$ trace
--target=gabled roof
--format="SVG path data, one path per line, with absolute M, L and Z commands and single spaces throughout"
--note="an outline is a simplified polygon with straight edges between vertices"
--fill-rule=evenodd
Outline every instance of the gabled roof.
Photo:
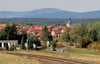
M 43 31 L 38 32 L 36 35 L 33 36 L 41 36 L 41 32 Z
M 33 30 L 31 29 L 29 29 L 25 32 L 29 33 Z
M 6 24 L 0 24 L 0 27 L 6 27 Z
M 0 24 L 0 30 L 4 29 L 6 26 L 6 24 Z
M 71 30 L 69 27 L 66 27 L 70 32 Z
M 60 28 L 61 29 L 66 29 L 66 27 L 69 31 L 72 30 L 68 27 L 61 25 L 60 26 L 52 28 L 52 30 L 56 30 Z
M 21 31 L 26 31 L 28 29 L 16 29 L 20 32 Z

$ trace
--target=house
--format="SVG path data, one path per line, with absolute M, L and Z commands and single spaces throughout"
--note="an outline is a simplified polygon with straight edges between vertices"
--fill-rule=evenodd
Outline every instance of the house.
M 59 38 L 63 32 L 64 32 L 66 28 L 70 31 L 71 31 L 71 29 L 65 25 L 62 25 L 52 28 L 51 34 L 53 37 L 57 36 Z
M 6 26 L 6 24 L 0 24 L 0 30 L 4 29 Z
M 43 31 L 39 31 L 36 35 L 33 35 L 39 37 L 41 36 L 41 32 Z

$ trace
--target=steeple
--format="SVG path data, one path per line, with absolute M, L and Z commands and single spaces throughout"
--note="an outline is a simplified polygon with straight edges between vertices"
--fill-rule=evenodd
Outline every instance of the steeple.
M 72 23 L 71 19 L 70 17 L 66 25 L 67 27 L 71 27 L 71 21 Z

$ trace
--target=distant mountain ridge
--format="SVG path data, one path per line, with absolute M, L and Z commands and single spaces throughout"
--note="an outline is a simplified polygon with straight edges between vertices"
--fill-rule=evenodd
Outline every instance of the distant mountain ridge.
M 0 14 L 0 18 L 69 18 L 70 17 L 78 19 L 79 18 L 100 18 L 100 10 L 88 12 L 81 13 L 79 12 L 74 12 L 62 10 L 53 8 L 44 8 L 42 9 L 35 10 L 31 11 L 23 12 L 19 12 L 5 11 L 1 11 Z

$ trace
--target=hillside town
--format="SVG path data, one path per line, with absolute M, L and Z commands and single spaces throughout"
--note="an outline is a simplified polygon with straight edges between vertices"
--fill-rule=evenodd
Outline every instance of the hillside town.
M 28 37 L 37 37 L 39 39 L 41 35 L 43 27 L 42 26 L 34 25 L 29 26 L 31 25 L 26 25 L 18 24 L 20 25 L 16 25 L 17 30 L 20 35 L 24 30 L 26 32 Z M 51 25 L 47 26 L 48 30 L 47 30 L 49 34 L 50 37 L 51 35 L 54 39 L 52 40 L 57 41 L 57 39 L 59 39 L 64 31 L 66 30 L 64 29 L 68 29 L 68 31 L 71 31 L 71 19 L 69 19 L 67 23 L 65 25 L 61 25 L 57 26 Z M 0 24 L 0 29 L 2 32 L 3 28 L 4 30 L 7 25 L 8 24 Z M 4 42 L 6 42 L 5 40 L 4 39 L 1 47 L 4 48 Z M 8 39 L 7 43 L 8 42 L 13 42 L 12 38 L 10 41 Z M 16 45 L 18 45 L 18 41 L 19 42 L 18 40 Z M 8 47 L 9 46 L 11 45 L 8 43 Z M 3 40 L 0 41 L 1 43 L 2 41 Z M 56 39 L 54 38 L 57 37 Z M 49 45 L 48 43 L 47 45 Z M 48 39 L 48 41 L 49 41 L 49 40 Z M 15 40 L 15 42 L 16 42 L 16 41 Z M 19 43 L 19 45 L 20 45 L 20 44 Z
M 26 25 L 20 24 L 17 26 L 16 27 L 19 33 L 22 31 L 26 31 L 28 35 L 32 36 L 36 36 L 40 37 L 42 30 L 42 26 L 35 25 L 29 26 L 31 25 Z M 59 36 L 57 37 L 61 36 L 61 35 L 64 31 L 66 28 L 70 31 L 71 29 L 71 19 L 69 19 L 67 23 L 65 25 L 61 25 L 54 27 L 56 26 L 52 25 L 47 26 L 48 30 L 48 33 L 49 31 L 51 36 L 52 34 L 53 38 L 55 36 Z M 4 29 L 6 26 L 6 24 L 0 24 L 0 30 Z
M 0 0 L 0 64 L 100 64 L 100 0 Z

